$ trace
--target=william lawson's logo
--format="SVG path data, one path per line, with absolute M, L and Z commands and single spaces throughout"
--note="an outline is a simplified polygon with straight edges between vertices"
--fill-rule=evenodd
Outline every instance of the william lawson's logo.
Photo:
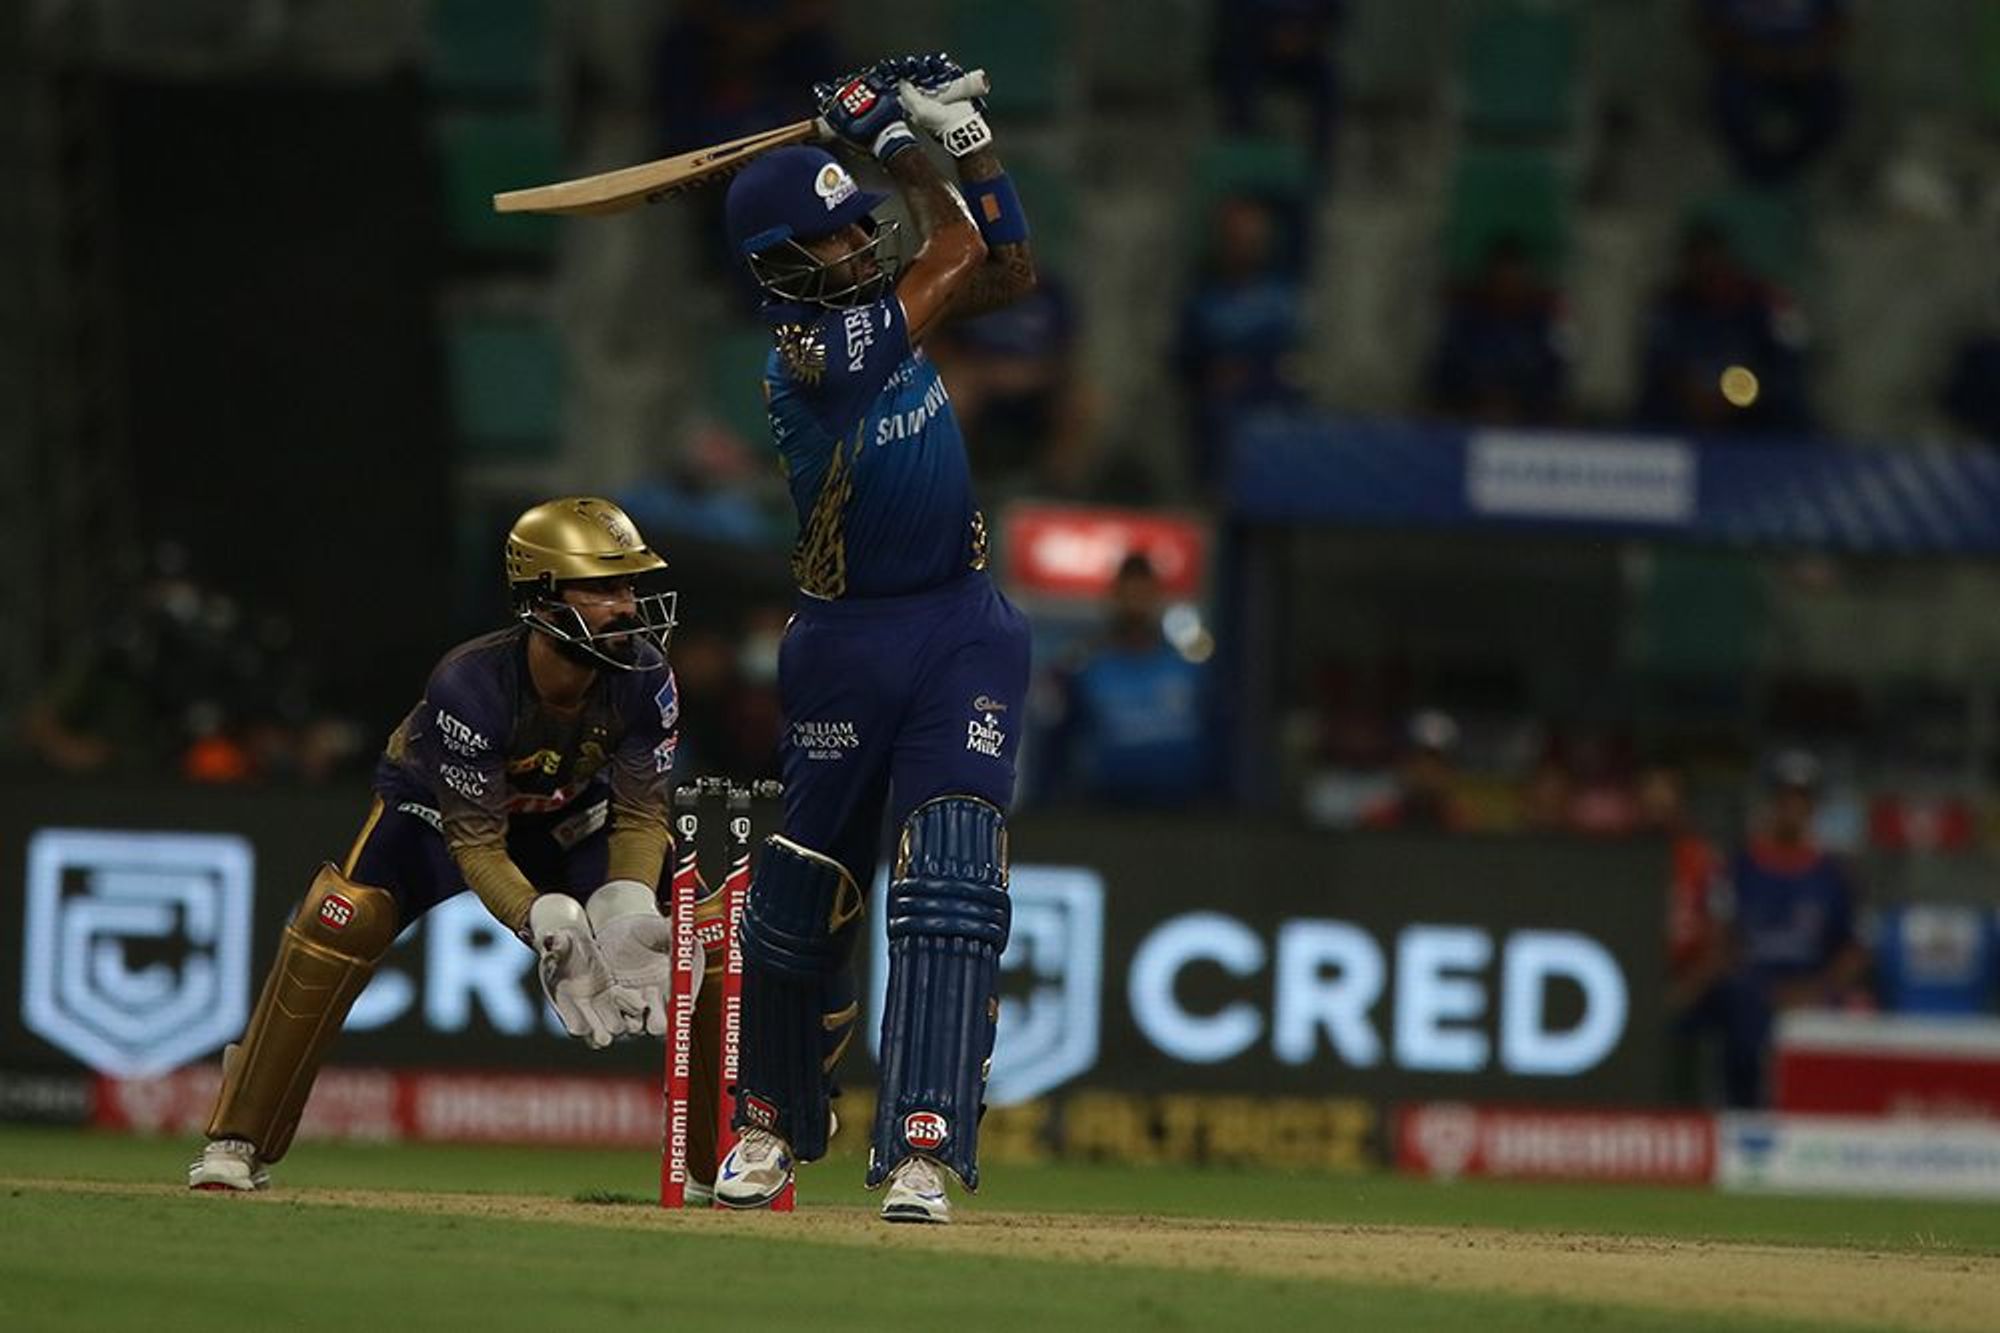
M 29 839 L 22 1014 L 29 1029 L 103 1073 L 131 1078 L 163 1073 L 211 1051 L 240 1033 L 246 1021 L 254 857 L 248 842 L 234 835 L 43 829 Z

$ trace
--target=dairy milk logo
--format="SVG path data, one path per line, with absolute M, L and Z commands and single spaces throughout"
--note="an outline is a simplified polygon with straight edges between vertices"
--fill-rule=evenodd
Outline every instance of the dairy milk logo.
M 246 1024 L 254 855 L 248 841 L 233 835 L 44 828 L 30 837 L 27 862 L 23 1016 L 28 1028 L 103 1073 L 142 1078 L 174 1069 L 237 1036 Z
M 1011 870 L 1012 923 L 1009 941 L 1001 960 L 1002 1001 L 986 1101 L 995 1106 L 1018 1104 L 1053 1090 L 1088 1071 L 1096 1062 L 1100 1047 L 1105 883 L 1096 871 L 1080 867 L 1016 865 Z M 886 1005 L 888 946 L 885 931 L 874 933 L 869 1040 L 879 1062 L 881 1021 Z M 878 874 L 872 893 L 877 920 L 886 912 L 887 874 Z
M 988 712 L 979 717 L 968 721 L 966 749 L 993 758 L 1001 758 L 1007 735 L 996 713 Z

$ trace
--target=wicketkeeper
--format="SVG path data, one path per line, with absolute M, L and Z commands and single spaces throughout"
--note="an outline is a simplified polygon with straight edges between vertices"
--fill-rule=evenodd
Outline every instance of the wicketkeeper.
M 976 1190 L 978 1129 L 997 1016 L 997 963 L 1009 933 L 1006 828 L 1029 664 L 1028 626 L 986 574 L 986 525 L 973 497 L 965 448 L 942 382 L 920 345 L 946 318 L 994 309 L 1033 288 L 1027 225 L 978 104 L 932 96 L 963 72 L 945 56 L 899 58 L 816 90 L 822 117 L 845 152 L 873 157 L 895 183 L 918 232 L 914 258 L 898 262 L 895 223 L 874 217 L 885 196 L 863 190 L 833 153 L 805 145 L 769 152 L 734 178 L 725 204 L 729 245 L 762 289 L 775 345 L 763 379 L 771 430 L 800 522 L 792 569 L 801 592 L 780 653 L 785 823 L 762 854 L 741 927 L 746 966 L 737 1125 L 743 1136 L 718 1173 L 716 1198 L 734 1207 L 764 1207 L 827 1146 L 830 1077 L 858 1014 L 848 966 L 887 808 L 899 835 L 886 908 L 890 955 L 880 1093 L 866 1183 L 888 1186 L 881 1215 L 890 1221 L 947 1222 L 946 1174 Z M 931 164 L 918 132 L 934 138 L 956 161 L 957 189 Z
M 438 662 L 421 699 L 392 734 L 376 770 L 373 802 L 357 838 L 341 865 L 323 864 L 289 924 L 243 1039 L 225 1051 L 224 1076 L 203 1154 L 188 1170 L 191 1189 L 250 1190 L 266 1187 L 269 1166 L 285 1156 L 326 1051 L 398 931 L 467 887 L 538 955 L 541 984 L 569 1034 L 599 1049 L 620 1035 L 665 1032 L 671 933 L 655 902 L 657 885 L 670 844 L 667 782 L 674 761 L 679 700 L 666 656 L 677 594 L 653 587 L 665 565 L 618 507 L 602 499 L 572 496 L 538 505 L 521 515 L 505 541 L 506 575 L 517 624 L 459 645 Z M 713 1161 L 713 1114 L 694 1116 L 696 1163 Z

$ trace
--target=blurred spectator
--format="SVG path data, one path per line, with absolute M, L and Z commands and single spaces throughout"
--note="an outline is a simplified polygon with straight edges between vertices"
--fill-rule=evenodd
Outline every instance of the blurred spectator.
M 815 113 L 810 91 L 813 81 L 832 78 L 844 68 L 832 35 L 832 0 L 685 0 L 657 44 L 655 63 L 659 126 L 664 153 L 685 152 L 809 118 Z
M 1504 233 L 1493 240 L 1477 273 L 1449 290 L 1443 328 L 1429 368 L 1429 394 L 1433 408 L 1456 417 L 1487 424 L 1551 424 L 1566 416 L 1571 348 L 1566 311 L 1559 295 L 1542 281 L 1520 236 Z
M 1163 593 L 1159 577 L 1147 557 L 1136 552 L 1123 559 L 1108 595 L 1108 625 L 1100 643 L 1058 679 L 1056 717 L 1046 739 L 1045 787 L 1055 800 L 1073 798 L 1108 804 L 1156 807 L 1185 805 L 1214 786 L 1209 719 L 1208 677 L 1204 652 L 1190 652 L 1168 640 L 1162 629 Z
M 1361 825 L 1368 828 L 1452 832 L 1462 830 L 1467 822 L 1457 794 L 1456 753 L 1461 735 L 1455 719 L 1438 710 L 1428 709 L 1417 712 L 1409 724 L 1405 745 L 1397 767 L 1397 790 L 1391 798 L 1363 812 Z
M 1729 956 L 1718 912 L 1723 888 L 1723 865 L 1718 849 L 1695 825 L 1688 806 L 1685 774 L 1672 764 L 1656 763 L 1644 768 L 1638 780 L 1639 830 L 1668 838 L 1670 855 L 1670 887 L 1667 929 L 1669 981 L 1668 1010 L 1676 1016 L 1686 1012 L 1720 979 Z
M 994 502 L 1010 493 L 1077 496 L 1089 479 L 1095 398 L 1075 355 L 1074 307 L 1064 286 L 1045 275 L 1033 292 L 1011 305 L 973 319 L 950 323 L 926 345 L 950 393 L 981 493 Z
M 1211 20 L 1211 71 L 1225 127 L 1232 134 L 1291 134 L 1293 125 L 1272 120 L 1270 100 L 1274 95 L 1295 99 L 1303 112 L 1305 137 L 1315 164 L 1323 168 L 1329 161 L 1341 101 L 1335 42 L 1344 18 L 1344 0 L 1221 0 Z
M 1843 1006 L 1854 1000 L 1867 960 L 1856 935 L 1856 903 L 1846 870 L 1815 843 L 1811 828 L 1822 776 L 1816 757 L 1799 750 L 1779 754 L 1771 765 L 1769 799 L 1756 833 L 1729 861 L 1726 916 L 1731 946 L 1730 971 L 1689 1016 L 1692 1023 L 1720 1032 L 1725 1096 L 1731 1106 L 1757 1106 L 1766 1101 L 1766 1064 L 1776 1014 L 1788 1009 Z
M 1639 418 L 1647 426 L 1690 431 L 1803 430 L 1809 426 L 1803 386 L 1804 319 L 1781 291 L 1750 273 L 1738 262 L 1722 229 L 1702 219 L 1691 225 L 1684 236 L 1678 268 L 1651 306 L 1645 337 Z
M 1226 433 L 1238 416 L 1257 407 L 1294 402 L 1300 397 L 1291 362 L 1302 341 L 1302 286 L 1295 267 L 1287 258 L 1280 214 L 1270 203 L 1254 196 L 1232 195 L 1219 200 L 1211 220 L 1211 239 L 1203 271 L 1183 304 L 1174 365 L 1189 398 L 1189 418 L 1195 431 L 1193 473 L 1204 488 L 1215 481 Z
M 2000 987 L 2000 919 L 1990 907 L 1965 904 L 1922 903 L 1897 906 L 1881 912 L 1872 926 L 1877 995 L 1883 1008 L 1896 1012 L 1936 1015 L 1992 1014 Z
M 1988 444 L 2000 444 L 2000 332 L 1988 330 L 1967 336 L 1955 350 L 1951 368 L 1942 397 L 1942 406 L 1955 424 Z
M 1574 789 L 1574 781 L 1567 764 L 1559 753 L 1552 750 L 1538 759 L 1523 782 L 1519 810 L 1521 827 L 1525 831 L 1543 833 L 1566 832 L 1570 830 L 1570 807 Z
M 1595 836 L 1619 836 L 1632 833 L 1639 825 L 1641 811 L 1631 772 L 1629 747 L 1620 737 L 1586 732 L 1569 745 L 1569 770 L 1572 781 L 1564 819 L 1572 832 Z
M 1797 175 L 1834 141 L 1845 120 L 1849 89 L 1837 62 L 1849 31 L 1848 0 L 1698 0 L 1695 25 L 1713 60 L 1713 109 L 1723 142 L 1743 176 L 1756 182 L 1781 182 Z
M 289 626 L 273 615 L 250 620 L 235 599 L 195 579 L 184 550 L 168 542 L 155 550 L 145 573 L 123 596 L 96 637 L 82 646 L 26 711 L 24 733 L 31 752 L 47 767 L 66 774 L 128 777 L 172 775 L 199 782 L 237 782 L 264 777 L 324 778 L 341 762 L 359 756 L 362 739 L 349 723 L 317 713 L 303 664 L 293 649 Z

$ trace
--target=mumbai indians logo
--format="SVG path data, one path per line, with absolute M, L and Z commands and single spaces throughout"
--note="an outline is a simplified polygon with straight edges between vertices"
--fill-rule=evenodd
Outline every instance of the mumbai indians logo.
M 943 1145 L 949 1136 L 948 1121 L 940 1114 L 926 1109 L 909 1113 L 903 1120 L 903 1137 L 912 1149 L 923 1151 L 935 1151 Z
M 1100 1049 L 1105 881 L 1097 871 L 1083 867 L 1014 864 L 1010 872 L 1011 930 L 1001 961 L 1001 998 L 986 1101 L 995 1107 L 1018 1104 L 1062 1087 L 1094 1067 Z M 869 1039 L 878 1061 L 881 1019 L 886 1007 L 887 932 L 873 931 Z M 880 918 L 886 911 L 887 873 L 882 872 L 874 883 L 872 911 Z
M 849 173 L 837 163 L 829 163 L 820 169 L 814 183 L 815 192 L 823 200 L 827 211 L 832 211 L 856 193 L 857 187 Z
M 52 828 L 37 831 L 27 843 L 22 1009 L 27 1028 L 101 1072 L 122 1078 L 162 1074 L 212 1051 L 241 1032 L 247 1018 L 254 858 L 249 842 L 232 835 Z

